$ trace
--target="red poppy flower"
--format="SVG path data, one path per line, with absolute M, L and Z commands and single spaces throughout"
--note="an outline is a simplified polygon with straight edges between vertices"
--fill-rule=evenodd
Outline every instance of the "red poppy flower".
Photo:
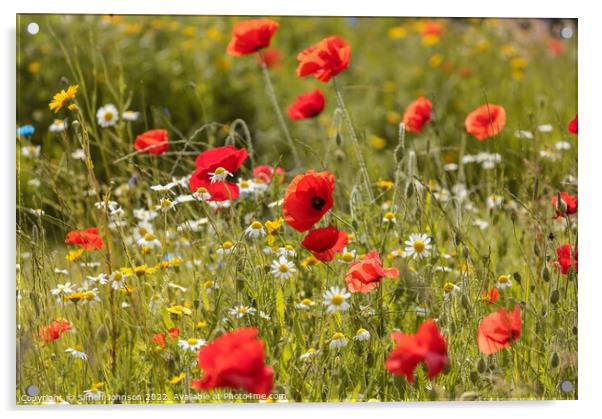
M 443 32 L 443 28 L 441 24 L 437 22 L 432 21 L 426 23 L 420 33 L 424 36 L 441 36 Z
M 578 204 L 578 199 L 577 194 L 573 196 L 565 192 L 560 192 L 560 199 L 563 203 L 559 209 L 558 200 L 558 196 L 554 195 L 552 198 L 552 205 L 557 215 L 553 218 L 564 217 L 567 215 L 573 214 L 577 212 Z
M 163 129 L 154 129 L 145 132 L 137 136 L 134 143 L 135 149 L 139 151 L 158 155 L 166 152 L 169 148 L 168 132 Z
M 325 104 L 325 99 L 321 89 L 316 89 L 315 91 L 298 96 L 296 100 L 288 109 L 288 115 L 293 120 L 298 120 L 310 118 L 317 116 L 323 111 Z
M 412 102 L 406 109 L 403 116 L 403 121 L 406 131 L 418 134 L 422 131 L 423 126 L 431 120 L 432 114 L 432 106 L 430 100 L 423 97 L 420 97 Z
M 270 45 L 271 39 L 279 26 L 277 22 L 267 19 L 252 19 L 239 22 L 232 28 L 232 38 L 227 47 L 228 54 L 238 56 L 254 53 Z
M 563 41 L 557 38 L 550 38 L 548 41 L 548 47 L 551 52 L 555 55 L 562 55 L 565 51 L 565 45 Z
M 414 379 L 414 372 L 418 364 L 423 361 L 426 364 L 428 377 L 431 379 L 440 373 L 448 362 L 447 343 L 433 320 L 428 320 L 421 324 L 415 335 L 407 335 L 401 332 L 395 332 L 391 334 L 397 345 L 389 355 L 386 361 L 386 367 L 388 371 L 395 375 L 404 375 L 409 383 L 412 383 Z
M 189 187 L 193 192 L 197 192 L 200 188 L 204 188 L 210 196 L 209 201 L 216 201 L 235 200 L 239 195 L 239 187 L 226 179 L 240 168 L 248 156 L 246 149 L 238 149 L 233 146 L 223 146 L 204 151 L 198 155 L 195 161 L 197 169 L 192 175 L 189 182 Z
M 395 268 L 383 268 L 382 262 L 378 254 L 374 249 L 366 254 L 364 259 L 353 263 L 346 274 L 345 279 L 348 288 L 350 292 L 358 292 L 367 293 L 376 288 L 385 277 L 394 278 L 399 277 L 399 271 Z
M 286 221 L 289 225 L 298 231 L 303 232 L 309 230 L 313 225 L 319 221 L 322 217 L 333 205 L 334 177 L 332 173 L 326 171 L 317 173 L 313 170 L 309 170 L 304 174 L 299 175 L 294 178 L 289 185 L 285 193 L 283 204 L 283 214 Z
M 348 235 L 346 232 L 340 231 L 334 226 L 325 227 L 316 229 L 307 234 L 301 244 L 305 248 L 311 251 L 314 256 L 321 261 L 328 262 L 333 260 L 334 256 L 334 252 L 342 252 L 346 245 L 348 240 Z
M 519 338 L 521 334 L 522 325 L 520 315 L 520 308 L 517 303 L 512 313 L 508 312 L 505 308 L 501 308 L 500 310 L 485 317 L 478 326 L 477 339 L 478 348 L 480 352 L 489 355 L 493 354 L 506 347 Z
M 484 140 L 500 133 L 506 124 L 506 113 L 504 108 L 500 106 L 492 104 L 483 104 L 468 115 L 465 121 L 465 127 L 468 133 L 472 134 L 479 140 Z
M 578 135 L 578 115 L 576 115 L 574 119 L 569 122 L 568 127 L 568 131 L 573 134 Z
M 270 184 L 275 176 L 280 179 L 280 183 L 283 183 L 284 179 L 284 171 L 280 166 L 275 169 L 269 165 L 260 165 L 255 167 L 253 171 L 253 177 L 262 181 L 266 183 Z
M 192 387 L 198 390 L 208 390 L 218 388 L 243 389 L 251 393 L 260 394 L 266 394 L 270 392 L 273 384 L 273 369 L 265 363 L 263 342 L 257 338 L 257 328 L 241 328 L 224 334 L 199 350 L 197 357 L 199 366 L 204 372 L 203 377 L 192 380 Z
M 261 54 L 257 56 L 257 60 L 258 64 L 264 63 L 269 68 L 276 68 L 281 66 L 282 54 L 278 49 L 272 48 L 264 50 Z
M 91 227 L 84 230 L 74 231 L 68 232 L 65 242 L 67 244 L 72 244 L 77 245 L 86 250 L 90 250 L 97 249 L 99 250 L 103 248 L 103 242 L 102 238 L 98 234 L 98 229 L 95 227 Z
M 322 40 L 316 44 L 299 53 L 297 57 L 299 64 L 296 72 L 298 77 L 303 77 L 312 75 L 317 79 L 323 82 L 327 82 L 348 67 L 351 55 L 351 49 L 344 39 L 336 36 L 331 36 Z
M 153 334 L 152 340 L 153 342 L 158 344 L 161 348 L 166 348 L 167 344 L 166 343 L 165 335 L 163 333 L 159 333 L 154 335 Z
M 64 319 L 57 319 L 59 320 L 54 320 L 47 326 L 40 328 L 38 335 L 47 343 L 57 340 L 63 333 L 72 329 L 72 324 L 68 321 Z
M 568 274 L 571 267 L 572 266 L 577 273 L 578 271 L 578 250 L 579 249 L 575 248 L 574 252 L 572 251 L 573 245 L 569 244 L 564 244 L 566 245 L 561 246 L 556 249 L 557 258 L 555 261 L 555 265 L 560 268 L 561 274 L 566 275 Z
M 172 338 L 177 338 L 180 334 L 180 329 L 177 327 L 173 327 L 168 330 L 168 335 Z
M 492 304 L 496 302 L 499 297 L 500 293 L 498 289 L 494 287 L 488 290 L 485 290 L 484 292 L 481 300 L 487 302 L 492 303 Z

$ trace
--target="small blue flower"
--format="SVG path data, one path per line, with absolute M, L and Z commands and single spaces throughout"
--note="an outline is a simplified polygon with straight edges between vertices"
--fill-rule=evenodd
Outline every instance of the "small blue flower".
M 31 125 L 24 125 L 22 126 L 17 128 L 17 136 L 30 136 L 34 134 L 35 130 L 35 128 Z

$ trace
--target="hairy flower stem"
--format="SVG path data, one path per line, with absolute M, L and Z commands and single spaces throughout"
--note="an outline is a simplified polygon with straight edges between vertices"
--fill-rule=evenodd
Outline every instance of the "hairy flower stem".
M 266 64 L 263 59 L 263 57 L 260 53 L 261 66 L 265 81 L 268 95 L 271 101 L 279 123 L 285 136 L 291 151 L 292 156 L 294 161 L 295 167 L 300 167 L 301 164 L 299 158 L 296 147 L 288 129 L 287 125 L 285 121 L 277 101 L 275 93 L 272 82 L 270 77 L 268 68 Z
M 361 152 L 357 135 L 341 94 L 336 84 L 335 78 L 333 78 L 333 85 L 336 95 L 339 108 L 341 109 L 348 128 L 357 158 L 361 174 L 363 178 L 370 202 L 370 203 L 374 202 L 374 197 L 366 165 Z

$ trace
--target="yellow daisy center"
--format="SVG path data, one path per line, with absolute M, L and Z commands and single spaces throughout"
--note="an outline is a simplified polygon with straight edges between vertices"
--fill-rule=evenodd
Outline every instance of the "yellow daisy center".
M 278 268 L 281 273 L 285 273 L 289 271 L 289 266 L 286 264 L 280 264 Z
M 248 308 L 243 306 L 242 306 L 237 309 L 237 311 L 238 313 L 245 314 L 248 312 Z
M 443 289 L 444 287 L 445 292 L 449 293 L 450 292 L 454 290 L 454 285 L 455 284 L 449 282 L 445 283 Z
M 353 253 L 349 252 L 345 252 L 342 257 L 345 262 L 349 262 L 353 261 L 354 257 Z
M 334 305 L 338 305 L 336 306 L 343 304 L 345 300 L 343 296 L 339 294 L 336 294 L 331 297 L 331 303 Z
M 222 247 L 227 250 L 233 247 L 233 246 L 232 242 L 228 241 L 227 241 L 223 243 Z
M 195 338 L 189 338 L 187 341 L 188 344 L 191 345 L 196 345 L 198 342 L 199 341 Z
M 244 188 L 248 188 L 250 185 L 248 181 L 244 180 L 242 182 L 241 180 L 240 186 Z
M 218 167 L 215 171 L 214 173 L 217 175 L 220 175 L 225 173 L 227 171 L 222 167 Z
M 262 229 L 262 224 L 260 222 L 256 221 L 255 221 L 251 224 L 251 228 L 255 230 L 258 230 Z
M 203 194 L 208 193 L 208 190 L 204 187 L 199 187 L 196 192 L 200 194 Z
M 332 340 L 344 339 L 344 334 L 340 332 L 337 332 L 333 335 Z
M 310 299 L 306 298 L 302 300 L 301 304 L 302 304 L 306 306 L 308 306 L 312 304 L 312 301 Z
M 104 120 L 108 122 L 112 120 L 113 118 L 113 113 L 111 112 L 106 112 L 104 115 Z
M 154 235 L 150 233 L 146 233 L 144 236 L 144 240 L 147 241 L 151 241 L 155 240 L 155 239 Z
M 498 278 L 498 282 L 504 284 L 509 282 L 510 280 L 509 276 L 507 275 L 500 275 Z
M 393 220 L 395 217 L 394 213 L 392 212 L 387 212 L 386 214 L 385 212 L 384 218 L 389 221 Z
M 416 252 L 421 253 L 425 250 L 425 244 L 423 240 L 415 240 L 413 243 L 413 247 Z

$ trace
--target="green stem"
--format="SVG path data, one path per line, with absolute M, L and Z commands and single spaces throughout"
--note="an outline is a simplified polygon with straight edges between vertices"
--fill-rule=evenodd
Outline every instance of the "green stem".
M 277 101 L 274 89 L 272 84 L 267 65 L 265 63 L 261 54 L 259 54 L 261 62 L 261 66 L 266 85 L 267 92 L 269 96 L 276 114 L 279 123 L 285 136 L 289 146 L 294 161 L 295 167 L 300 167 L 300 162 L 296 147 L 287 126 Z
M 371 204 L 374 200 L 374 196 L 371 188 L 371 184 L 366 165 L 361 152 L 357 135 L 354 127 L 346 107 L 345 106 L 342 96 L 336 84 L 335 78 L 333 78 L 333 85 L 336 95 L 338 104 L 343 113 L 352 141 L 360 169 Z

